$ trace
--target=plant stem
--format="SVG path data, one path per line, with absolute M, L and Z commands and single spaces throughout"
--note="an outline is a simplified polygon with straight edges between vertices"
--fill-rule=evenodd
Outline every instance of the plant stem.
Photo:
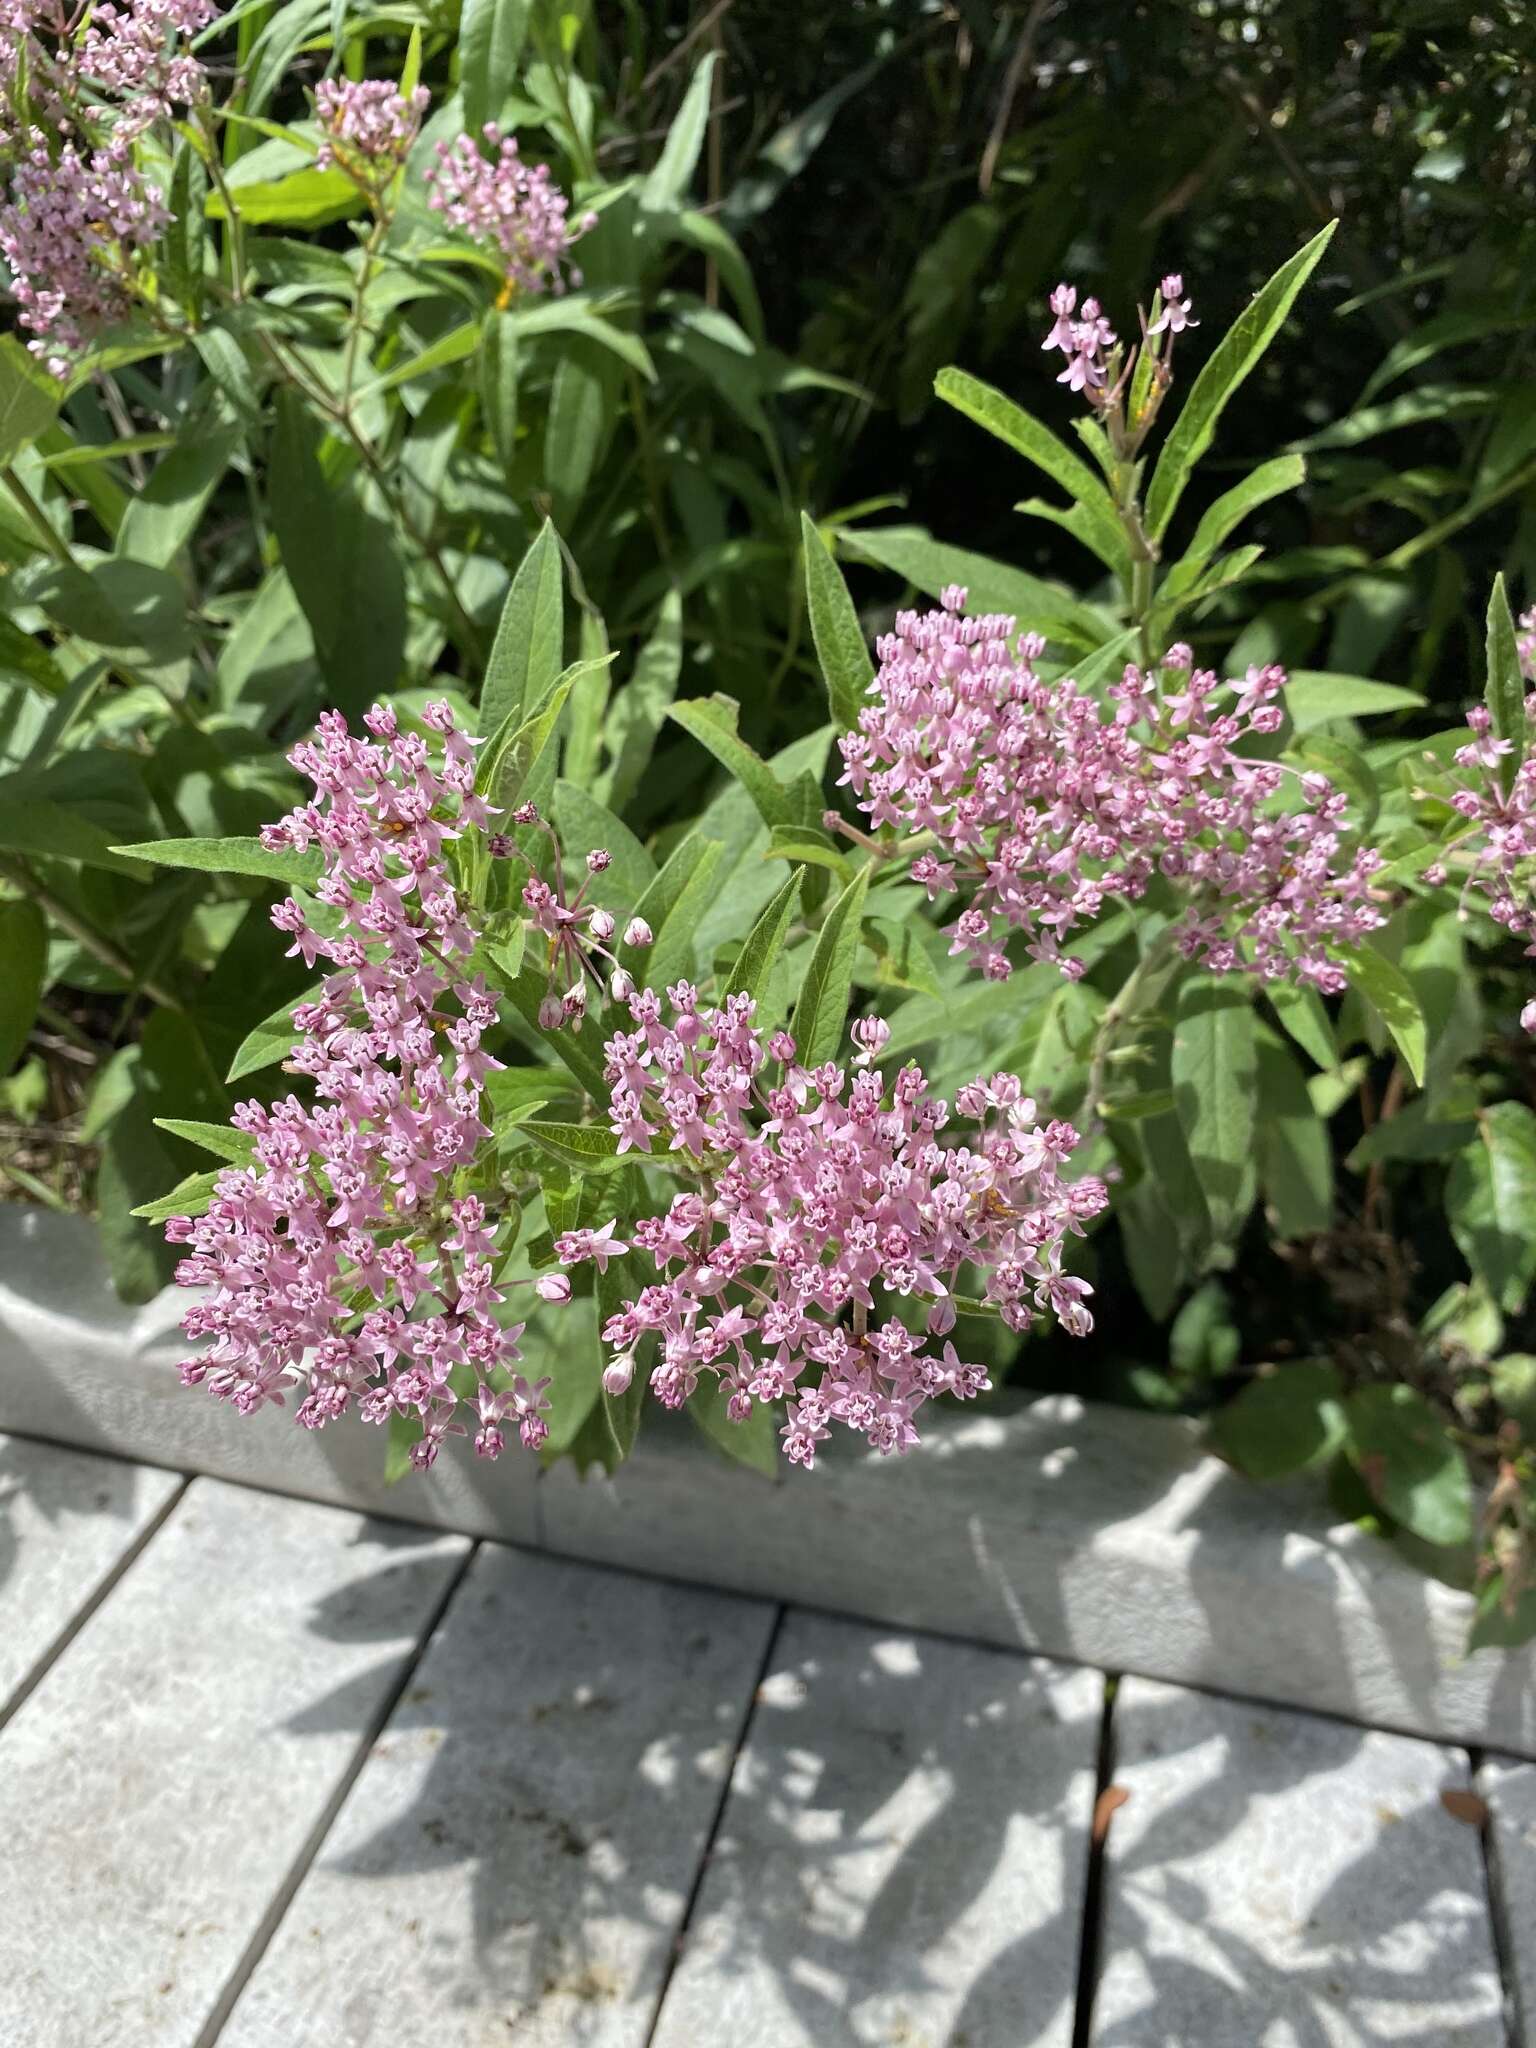
M 140 976 L 131 958 L 106 936 L 98 931 L 46 886 L 22 863 L 0 857 L 0 876 L 31 897 L 50 918 L 105 966 L 128 981 L 135 990 L 141 990 L 161 1007 L 180 1013 L 184 1009 L 180 999 L 157 982 Z

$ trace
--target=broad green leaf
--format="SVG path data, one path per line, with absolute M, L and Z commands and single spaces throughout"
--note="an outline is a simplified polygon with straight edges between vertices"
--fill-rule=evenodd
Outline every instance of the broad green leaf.
M 1337 949 L 1347 969 L 1351 985 L 1361 993 L 1386 1026 L 1417 1085 L 1423 1086 L 1427 1035 L 1423 1009 L 1409 979 L 1396 964 L 1371 945 L 1364 943 L 1356 947 L 1341 947 Z
M 625 920 L 658 873 L 653 859 L 629 828 L 603 804 L 571 781 L 561 780 L 556 785 L 553 800 L 553 816 L 568 861 L 579 867 L 586 854 L 599 847 L 609 855 L 609 867 L 586 881 L 584 903 L 602 906 Z
M 239 218 L 249 226 L 278 226 L 316 228 L 345 219 L 364 210 L 367 200 L 355 181 L 339 168 L 319 169 L 310 166 L 277 180 L 239 184 L 229 187 L 229 198 Z M 208 218 L 222 221 L 229 217 L 224 193 L 215 187 L 207 192 L 203 207 Z
M 1257 1073 L 1256 1037 L 1250 997 L 1245 986 L 1222 977 L 1198 974 L 1188 977 L 1181 986 L 1170 1059 L 1176 1113 L 1218 1240 L 1234 1237 L 1249 1207 L 1254 1140 Z
M 854 962 L 860 940 L 860 925 L 871 870 L 865 865 L 831 907 L 817 939 L 794 1012 L 791 1030 L 796 1042 L 798 1063 L 809 1069 L 837 1058 L 843 1047 Z
M 571 336 L 562 345 L 551 388 L 544 431 L 544 475 L 549 479 L 556 516 L 566 528 L 573 525 L 610 440 L 621 403 L 623 368 L 613 355 L 585 336 Z
M 687 192 L 695 172 L 709 120 L 711 83 L 717 57 L 712 51 L 699 62 L 682 103 L 666 137 L 661 154 L 640 189 L 640 205 L 648 211 L 665 210 L 677 204 Z
M 820 532 L 808 515 L 802 512 L 801 525 L 808 608 L 814 642 L 826 687 L 834 723 L 843 731 L 855 731 L 875 673 L 866 638 L 844 580 Z
M 1312 1059 L 1321 1070 L 1330 1071 L 1338 1067 L 1339 1056 L 1331 1019 L 1316 989 L 1310 986 L 1284 982 L 1266 984 L 1264 992 L 1286 1032 Z
M 18 453 L 52 424 L 65 397 L 65 387 L 52 376 L 13 334 L 0 335 L 0 464 L 11 464 Z
M 1510 751 L 1500 759 L 1499 769 L 1502 788 L 1508 793 L 1524 755 L 1526 728 L 1525 703 L 1526 685 L 1522 675 L 1514 623 L 1502 574 L 1495 576 L 1487 612 L 1485 701 L 1496 737 L 1509 743 Z
M 529 24 L 531 0 L 465 0 L 460 22 L 459 43 L 459 71 L 466 133 L 477 137 L 488 122 L 499 122 L 505 102 L 512 90 Z
M 297 1006 L 317 1000 L 321 987 L 316 984 L 281 1006 L 249 1032 L 239 1046 L 226 1076 L 226 1081 L 231 1083 L 288 1058 L 299 1036 L 293 1022 L 293 1011 Z
M 1536 1114 L 1522 1102 L 1508 1101 L 1494 1104 L 1480 1114 L 1478 1136 L 1454 1158 L 1446 1186 L 1446 1207 L 1452 1233 L 1473 1274 L 1484 1281 L 1500 1308 L 1511 1314 L 1523 1306 L 1536 1271 Z
M 625 1164 L 618 1156 L 618 1139 L 606 1126 L 540 1121 L 536 1120 L 518 1125 L 519 1135 L 532 1141 L 553 1158 L 584 1173 L 602 1172 Z
M 600 787 L 605 803 L 621 811 L 640 786 L 679 683 L 682 664 L 682 611 L 680 595 L 674 588 L 664 595 L 653 633 L 641 649 L 629 679 L 613 698 L 605 735 L 612 761 Z
M 255 1137 L 226 1125 L 186 1119 L 154 1117 L 153 1122 L 157 1128 L 213 1154 L 228 1163 L 244 1166 L 253 1158 L 255 1149 Z
M 160 460 L 142 491 L 130 500 L 117 534 L 115 552 L 120 556 L 167 569 L 195 532 L 241 438 L 242 429 L 237 425 L 203 418 L 192 432 Z
M 893 571 L 937 601 L 944 589 L 955 584 L 967 589 L 967 610 L 973 614 L 998 613 L 1015 616 L 1023 629 L 1036 629 L 1077 651 L 1088 653 L 1100 647 L 1114 630 L 1114 622 L 1060 589 L 1009 565 L 937 542 L 923 528 L 904 526 L 880 528 L 839 528 L 839 541 L 854 553 Z
M 478 730 L 483 735 L 496 734 L 509 718 L 520 721 L 525 705 L 535 705 L 560 671 L 563 648 L 563 570 L 558 540 L 551 522 L 546 520 L 515 574 L 502 613 L 482 687 Z
M 769 836 L 769 843 L 762 856 L 766 860 L 798 861 L 826 868 L 837 877 L 840 889 L 851 880 L 853 871 L 852 849 L 836 841 L 830 833 L 818 827 L 797 824 L 773 827 Z
M 45 989 L 48 942 L 47 922 L 37 905 L 26 898 L 0 902 L 0 1077 L 9 1074 L 23 1051 L 35 1022 L 38 1006 Z
M 788 931 L 798 906 L 804 870 L 796 869 L 771 900 L 751 928 L 730 972 L 723 993 L 746 993 L 760 1006 L 765 998 L 772 971 L 783 950 Z
M 519 347 L 516 331 L 505 313 L 494 311 L 485 318 L 476 366 L 481 415 L 503 474 L 510 474 L 516 459 L 519 388 Z
M 113 835 L 75 806 L 45 798 L 12 794 L 12 789 L 27 787 L 24 776 L 0 780 L 0 848 L 21 853 L 77 861 L 86 867 L 100 868 L 145 879 L 143 869 L 111 843 Z
M 694 957 L 690 910 L 699 900 L 700 887 L 706 886 L 720 855 L 719 844 L 694 830 L 678 844 L 635 907 L 634 914 L 650 927 L 654 939 L 650 948 L 619 945 L 620 963 L 643 985 L 664 986 L 666 981 L 656 968 L 657 950 L 681 907 L 679 931 L 667 946 L 668 958 L 682 957 L 687 964 L 678 970 L 692 979 Z
M 205 253 L 207 238 L 204 209 L 209 181 L 201 156 L 185 137 L 177 142 L 169 194 L 170 221 L 162 239 L 165 286 L 194 324 L 202 320 L 205 297 Z
M 1324 1462 L 1342 1449 L 1347 1432 L 1342 1382 L 1336 1368 L 1322 1360 L 1305 1360 L 1260 1374 L 1248 1382 L 1235 1398 L 1217 1410 L 1210 1423 L 1210 1441 L 1216 1453 L 1253 1479 L 1269 1481 Z
M 1279 495 L 1299 488 L 1306 476 L 1304 459 L 1294 453 L 1268 460 L 1216 500 L 1202 516 L 1187 552 L 1171 569 L 1158 593 L 1159 602 L 1189 590 L 1233 530 L 1257 507 Z
M 1222 411 L 1270 347 L 1295 300 L 1326 249 L 1338 223 L 1332 221 L 1277 271 L 1239 316 L 1200 371 L 1165 442 L 1147 494 L 1145 522 L 1150 538 L 1159 540 L 1167 528 L 1194 467 L 1210 446 Z
M 721 858 L 720 848 L 714 841 L 704 842 L 701 857 L 685 881 L 681 891 L 659 928 L 653 924 L 654 944 L 648 951 L 621 946 L 620 959 L 641 982 L 664 988 L 681 979 L 694 980 L 698 967 L 698 928 L 701 918 L 717 896 L 716 872 Z
M 198 1216 L 206 1213 L 216 1191 L 220 1170 L 192 1174 L 181 1181 L 166 1195 L 135 1207 L 127 1212 L 132 1217 L 150 1223 L 162 1223 L 175 1216 Z
M 507 316 L 515 328 L 520 342 L 545 334 L 574 335 L 600 345 L 620 359 L 648 381 L 656 380 L 656 367 L 641 338 L 604 317 L 588 302 L 570 294 L 509 311 Z
M 1281 699 L 1298 736 L 1335 720 L 1379 716 L 1398 710 L 1420 708 L 1425 700 L 1417 693 L 1395 685 L 1379 683 L 1351 675 L 1298 669 L 1290 675 Z
M 1467 1542 L 1474 1533 L 1473 1487 L 1465 1458 L 1438 1414 L 1421 1393 L 1404 1384 L 1377 1384 L 1358 1389 L 1347 1400 L 1350 1458 L 1372 1498 L 1400 1525 L 1425 1542 L 1444 1547 Z
M 959 370 L 946 367 L 935 379 L 936 394 L 1022 456 L 1063 488 L 1081 511 L 1082 519 L 1076 533 L 1107 566 L 1122 574 L 1128 562 L 1128 543 L 1103 479 L 1027 412 L 995 388 Z
M 391 524 L 375 510 L 359 477 L 327 474 L 319 458 L 320 432 L 296 394 L 286 387 L 279 391 L 270 469 L 271 518 L 290 583 L 313 632 L 316 652 L 333 700 L 344 712 L 358 716 L 370 701 L 394 688 L 404 662 L 407 619 L 404 570 Z
M 494 807 L 508 812 L 525 800 L 531 800 L 541 780 L 540 769 L 553 765 L 552 749 L 559 722 L 574 685 L 591 665 L 579 661 L 562 672 L 529 716 L 516 725 L 511 712 L 485 746 L 480 761 L 476 784 Z M 610 657 L 595 665 L 602 667 Z
M 481 345 L 482 323 L 478 320 L 470 320 L 452 329 L 363 388 L 356 396 L 359 405 L 440 369 L 455 365 L 474 354 Z
M 1264 1030 L 1257 1037 L 1258 1076 L 1257 1163 L 1261 1191 L 1270 1209 L 1276 1234 L 1282 1241 L 1318 1234 L 1332 1227 L 1334 1190 L 1332 1150 L 1326 1123 L 1316 1114 L 1301 1070 L 1283 1042 Z
M 161 865 L 213 873 L 260 877 L 292 887 L 314 888 L 324 873 L 324 860 L 319 850 L 267 849 L 258 838 L 233 836 L 226 838 L 194 838 L 164 839 L 115 847 L 111 850 L 122 856 Z
M 12 620 L 0 616 L 0 679 L 21 680 L 51 698 L 60 698 L 69 686 L 69 680 L 51 653 L 37 640 L 17 627 Z
M 780 1472 L 779 1415 L 773 1404 L 757 1401 L 744 1421 L 734 1422 L 727 1411 L 728 1391 L 717 1381 L 702 1384 L 686 1404 L 686 1412 L 704 1436 L 726 1455 L 773 1480 Z
M 770 826 L 795 822 L 789 796 L 766 762 L 736 734 L 736 705 L 729 699 L 716 698 L 692 699 L 670 705 L 667 715 L 703 744 L 747 791 L 764 822 Z

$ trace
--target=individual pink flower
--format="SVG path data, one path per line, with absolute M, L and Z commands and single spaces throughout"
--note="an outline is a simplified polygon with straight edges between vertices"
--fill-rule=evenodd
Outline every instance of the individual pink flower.
M 1160 293 L 1163 303 L 1161 312 L 1147 329 L 1149 335 L 1166 331 L 1172 336 L 1201 324 L 1191 318 L 1192 302 L 1183 296 L 1183 280 L 1181 275 L 1172 272 L 1161 280 Z
M 807 1467 L 837 1423 L 889 1455 L 917 1442 L 916 1413 L 939 1393 L 971 1398 L 989 1385 L 984 1369 L 960 1361 L 950 1343 L 934 1357 L 922 1327 L 938 1336 L 955 1326 L 954 1295 L 963 1272 L 979 1274 L 984 1298 L 1015 1331 L 1049 1311 L 1074 1335 L 1089 1331 L 1088 1285 L 1062 1270 L 1064 1242 L 1107 1206 L 1102 1182 L 1064 1177 L 1079 1137 L 1069 1124 L 1041 1121 L 1015 1078 L 1002 1074 L 960 1090 L 955 1106 L 971 1130 L 941 1142 L 952 1112 L 911 1065 L 889 1080 L 870 1066 L 850 1077 L 834 1062 L 805 1070 L 787 1033 L 764 1038 L 747 995 L 709 1006 L 681 982 L 661 997 L 646 988 L 630 998 L 632 1030 L 614 1033 L 604 1051 L 616 1122 L 638 1127 L 685 1184 L 665 1213 L 637 1221 L 626 1233 L 634 1252 L 652 1260 L 658 1279 L 621 1304 L 602 1329 L 613 1352 L 603 1384 L 615 1396 L 630 1386 L 641 1346 L 656 1348 L 649 1384 L 664 1406 L 681 1406 L 707 1377 L 719 1382 L 731 1420 L 744 1421 L 758 1403 L 785 1404 L 784 1455 Z M 607 1227 L 566 1233 L 555 1247 L 565 1264 L 606 1260 L 620 1249 Z M 864 1050 L 878 1050 L 883 1034 L 864 1031 Z

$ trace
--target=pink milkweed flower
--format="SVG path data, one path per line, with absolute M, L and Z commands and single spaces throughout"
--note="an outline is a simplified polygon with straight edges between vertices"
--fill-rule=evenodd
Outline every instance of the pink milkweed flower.
M 1201 324 L 1190 317 L 1192 301 L 1182 296 L 1184 289 L 1182 275 L 1173 272 L 1161 279 L 1160 292 L 1163 304 L 1159 317 L 1147 328 L 1150 335 L 1165 331 L 1176 334 Z

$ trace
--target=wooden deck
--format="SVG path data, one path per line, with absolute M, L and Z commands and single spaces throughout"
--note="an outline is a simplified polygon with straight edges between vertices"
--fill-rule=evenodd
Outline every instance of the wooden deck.
M 1536 1871 L 1536 1767 L 1327 1718 L 661 1581 L 13 1437 L 0 1439 L 0 2037 L 6 2048 L 567 2048 L 1385 2048 L 1536 2048 Z

